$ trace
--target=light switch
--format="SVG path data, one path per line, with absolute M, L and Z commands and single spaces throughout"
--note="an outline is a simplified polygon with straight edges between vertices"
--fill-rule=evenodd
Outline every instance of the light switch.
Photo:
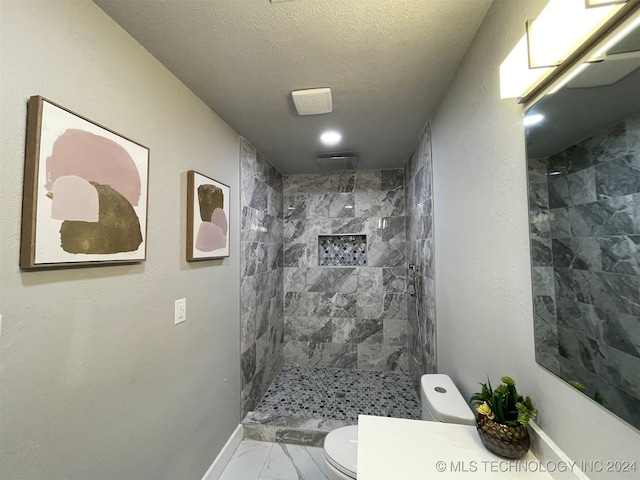
M 176 325 L 185 321 L 186 319 L 186 298 L 182 298 L 184 299 L 179 299 L 175 301 L 175 323 Z

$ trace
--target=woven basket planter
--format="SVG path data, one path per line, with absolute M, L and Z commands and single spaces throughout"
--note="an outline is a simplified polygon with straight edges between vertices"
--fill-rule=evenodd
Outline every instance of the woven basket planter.
M 520 425 L 514 427 L 500 424 L 490 419 L 485 415 L 477 415 L 477 431 L 485 447 L 490 451 L 498 455 L 511 459 L 516 459 L 520 458 L 526 454 L 530 447 L 530 442 L 529 433 L 527 427 Z

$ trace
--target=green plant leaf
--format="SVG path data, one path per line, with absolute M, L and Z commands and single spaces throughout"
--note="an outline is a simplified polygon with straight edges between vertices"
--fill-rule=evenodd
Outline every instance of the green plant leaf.
M 480 383 L 482 387 L 481 391 L 473 394 L 471 398 L 472 403 L 477 405 L 486 403 L 493 414 L 495 422 L 510 426 L 528 425 L 529 421 L 537 416 L 537 411 L 533 405 L 530 397 L 524 397 L 517 392 L 515 381 L 510 377 L 502 377 L 502 384 L 493 389 L 488 377 L 486 383 Z

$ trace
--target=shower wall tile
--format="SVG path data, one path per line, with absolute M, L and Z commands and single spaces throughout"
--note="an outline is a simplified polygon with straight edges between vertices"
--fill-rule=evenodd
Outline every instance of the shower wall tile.
M 626 392 L 633 397 L 640 401 L 640 359 L 610 347 L 605 342 L 595 342 L 584 335 L 558 326 L 558 339 L 560 355 L 578 365 L 578 368 L 583 368 L 601 378 L 607 379 L 609 384 L 618 389 Z M 593 387 L 606 382 L 599 380 Z
M 355 218 L 342 218 L 332 219 L 330 226 L 326 227 L 331 231 L 331 234 L 343 234 L 347 235 L 363 233 L 367 232 L 366 226 L 368 222 L 368 219 L 363 217 L 357 217 Z
M 332 333 L 333 331 L 331 318 L 324 318 L 320 319 L 315 317 L 286 317 L 284 327 L 284 335 L 285 341 L 300 341 L 320 343 L 330 343 L 332 340 Z
M 244 276 L 249 276 L 267 271 L 268 267 L 268 262 L 267 260 L 269 244 L 257 242 L 241 242 L 242 252 L 242 272 Z
M 296 219 L 301 220 L 306 219 L 307 200 L 307 196 L 300 194 L 295 195 L 288 195 L 283 197 L 284 210 L 283 211 L 283 218 L 286 220 L 292 220 Z
M 604 237 L 614 235 L 639 233 L 639 228 L 635 211 L 640 194 L 635 194 L 611 198 L 585 205 L 579 206 L 569 211 L 571 229 L 574 236 L 599 236 Z
M 358 277 L 358 292 L 362 293 L 364 292 L 373 295 L 377 295 L 381 298 L 384 290 L 383 285 L 383 268 L 361 268 Z M 397 270 L 405 270 L 400 268 Z
M 402 346 L 406 346 L 407 342 L 407 330 L 408 326 L 406 321 L 402 319 L 385 318 L 383 321 L 383 343 L 387 345 Z
M 256 331 L 255 310 L 243 304 L 241 306 L 241 320 L 240 333 L 241 353 L 245 351 L 255 344 L 256 336 Z
M 622 156 L 618 158 L 596 166 L 595 171 L 596 192 L 599 198 L 607 198 L 640 192 L 640 154 L 633 152 Z
M 425 164 L 418 167 L 416 173 L 414 180 L 416 181 L 413 189 L 413 198 L 412 205 L 423 205 L 431 196 L 431 170 L 429 164 Z
M 374 238 L 367 244 L 368 254 L 368 264 L 372 267 L 400 267 L 406 264 L 406 242 L 385 242 L 377 240 Z
M 242 177 L 242 204 L 255 210 L 266 212 L 267 208 L 267 185 L 256 178 L 256 177 L 246 175 Z
M 393 267 L 391 268 L 381 268 L 382 278 L 382 291 L 390 293 L 406 293 L 407 279 L 406 269 L 402 267 Z
M 353 369 L 357 367 L 357 354 L 356 345 L 348 343 L 319 343 L 290 341 L 285 344 L 284 351 L 285 363 L 292 366 L 309 367 L 327 367 Z
M 415 205 L 410 208 L 410 215 L 407 216 L 407 238 L 412 239 L 421 239 L 432 238 L 433 219 L 432 210 L 432 204 L 431 200 L 429 200 L 423 204 Z
M 557 323 L 556 314 L 556 307 L 555 300 L 554 296 L 550 295 L 540 295 L 534 294 L 533 301 L 533 310 L 535 315 L 540 319 L 548 323 L 555 324 Z
M 384 311 L 384 301 L 383 294 L 375 291 L 368 291 L 364 290 L 357 294 L 356 300 L 357 304 L 357 316 L 364 318 L 382 318 Z
M 334 318 L 332 322 L 333 328 L 332 342 L 337 343 L 349 343 L 353 344 L 372 343 L 382 343 L 383 337 L 383 325 L 382 320 L 372 319 L 354 319 Z
M 360 192 L 356 191 L 355 198 L 355 216 L 362 217 L 388 217 L 404 215 L 404 207 L 405 203 L 404 194 L 404 190 L 399 189 L 395 189 L 390 191 L 364 191 Z
M 406 371 L 407 365 L 407 346 L 398 346 L 379 344 L 358 344 L 357 351 L 358 369 L 365 370 Z
M 252 310 L 255 316 L 255 324 L 256 328 L 255 335 L 256 339 L 263 335 L 266 332 L 270 325 L 269 321 L 270 319 L 270 312 L 273 298 L 269 301 L 260 303 L 257 307 Z
M 601 269 L 607 272 L 631 275 L 640 275 L 640 235 L 626 235 L 624 236 L 614 236 L 603 238 L 596 238 L 599 245 L 601 256 Z
M 398 347 L 406 331 L 406 228 L 404 216 L 404 175 L 402 170 L 383 171 L 361 171 L 336 175 L 293 175 L 284 178 L 283 234 L 285 243 L 283 251 L 286 337 L 285 360 L 287 364 L 303 366 L 341 366 L 358 369 L 358 346 L 371 344 Z M 367 239 L 367 261 L 365 265 L 351 266 L 319 266 L 318 237 L 329 235 L 365 235 Z M 384 327 L 387 318 L 393 318 L 393 325 L 389 322 L 385 338 Z M 371 369 L 372 362 L 364 362 L 365 369 Z M 380 361 L 375 364 L 382 369 L 386 363 Z M 396 358 L 401 362 L 406 360 L 406 355 Z M 391 295 L 385 303 L 385 293 Z
M 408 265 L 414 265 L 416 270 L 408 270 L 404 279 L 400 276 L 392 280 L 395 273 L 390 269 L 386 269 L 384 307 L 384 341 L 404 350 L 396 352 L 399 358 L 403 361 L 418 393 L 420 377 L 425 373 L 436 373 L 435 315 L 434 262 L 432 182 L 431 125 L 427 124 L 405 168 L 405 229 L 406 233 L 405 260 Z M 397 289 L 413 294 L 403 303 L 394 296 Z M 394 267 L 388 256 L 378 260 L 384 267 Z M 405 328 L 396 323 L 396 316 L 409 318 Z M 374 354 L 372 361 L 377 361 Z
M 284 267 L 284 248 L 282 243 L 268 243 L 267 246 L 267 271 L 280 270 Z
M 240 333 L 242 381 L 241 404 L 243 415 L 254 408 L 284 363 L 284 311 L 283 294 L 285 278 L 283 269 L 285 260 L 283 247 L 284 233 L 283 210 L 283 188 L 282 175 L 242 137 L 240 143 L 241 177 L 241 300 Z
M 557 326 L 553 323 L 546 322 L 534 313 L 534 326 L 535 348 L 536 361 L 554 373 L 559 374 L 559 358 L 558 339 Z
M 527 164 L 527 168 L 528 182 L 530 186 L 536 184 L 547 184 L 547 177 L 549 169 L 549 159 L 528 159 Z M 548 197 L 545 201 L 548 204 Z
M 616 412 L 616 414 L 633 425 L 640 423 L 640 412 L 637 407 L 638 400 L 608 383 L 604 382 L 594 373 L 582 367 L 570 358 L 559 357 L 559 374 L 562 378 L 582 384 L 584 393 L 593 398 L 597 395 L 602 405 Z
M 306 220 L 303 218 L 292 218 L 286 222 L 283 229 L 284 235 L 284 242 L 287 244 L 293 244 L 297 243 L 304 242 L 305 228 Z
M 407 319 L 407 304 L 405 294 L 385 293 L 383 299 L 383 307 L 382 318 L 397 319 Z
M 284 291 L 289 292 L 299 292 L 306 291 L 306 277 L 307 269 L 292 268 L 288 267 L 284 269 Z
M 563 298 L 558 298 L 556 308 L 557 324 L 558 326 L 587 336 L 592 339 L 599 340 L 603 339 L 604 333 L 604 310 L 589 304 L 571 301 Z
M 406 231 L 405 216 L 397 216 L 395 217 L 370 217 L 368 223 L 369 243 L 389 242 L 396 243 L 401 243 L 405 241 L 406 235 Z
M 331 341 L 334 343 L 352 343 L 353 333 L 356 329 L 356 318 L 331 318 L 332 328 L 332 334 Z
M 404 174 L 402 170 L 381 170 L 380 173 L 380 179 L 381 183 L 380 188 L 383 191 L 390 191 L 402 189 L 404 188 Z
M 532 259 L 533 265 L 537 267 L 542 266 L 552 266 L 552 260 L 551 224 L 549 221 L 550 214 L 547 212 L 536 210 L 529 215 L 530 223 L 530 232 Z M 565 238 L 564 236 L 559 238 Z
M 313 267 L 307 269 L 306 276 L 306 291 L 311 292 L 355 293 L 358 286 L 358 273 L 360 269 L 344 267 Z
M 635 357 L 640 358 L 640 330 L 637 325 L 640 325 L 640 317 L 614 312 L 604 311 L 604 340 L 610 346 Z
M 563 176 L 557 176 L 551 177 L 548 184 L 549 206 L 554 208 L 579 205 L 593 202 L 597 200 L 596 191 L 596 175 L 594 169 L 586 169 Z
M 355 217 L 354 208 L 354 204 L 355 198 L 353 193 L 324 193 L 322 194 L 314 194 L 306 195 L 307 206 L 306 211 L 307 219 L 314 219 L 318 217 L 334 218 L 351 217 Z
M 284 317 L 306 317 L 310 308 L 310 295 L 305 292 L 284 292 Z
M 549 187 L 547 183 L 531 183 L 529 187 L 529 209 L 532 211 L 549 209 Z
M 378 191 L 382 190 L 382 171 L 376 170 L 370 171 L 357 171 L 355 174 L 355 192 L 361 192 Z
M 283 196 L 282 191 L 272 187 L 268 185 L 267 190 L 267 213 L 273 217 L 278 218 L 283 218 Z
M 555 268 L 555 289 L 557 297 L 593 305 L 607 310 L 636 316 L 640 316 L 640 277 L 633 275 L 624 275 L 559 268 Z
M 303 268 L 308 265 L 307 258 L 307 245 L 303 243 L 290 243 L 284 245 L 283 250 L 283 263 L 284 267 L 296 267 Z
M 569 212 L 569 208 L 559 208 L 557 209 L 550 209 L 548 213 L 550 235 L 554 238 L 565 238 L 573 236 Z
M 321 317 L 342 317 L 353 318 L 357 317 L 357 311 L 356 294 L 326 293 L 309 293 L 309 306 L 308 311 L 310 316 Z
M 333 219 L 322 217 L 318 217 L 311 221 L 307 220 L 304 227 L 304 232 L 301 240 L 307 244 L 308 250 L 312 250 L 312 247 L 317 250 L 318 242 L 318 236 L 327 234 L 332 228 Z M 309 263 L 313 266 L 318 266 L 319 264 L 317 255 Z M 357 234 L 362 232 L 353 232 Z
M 584 270 L 600 270 L 602 265 L 600 245 L 596 238 L 590 237 L 579 237 L 573 238 L 552 239 L 552 247 L 553 263 L 556 267 L 577 269 Z
M 288 195 L 300 193 L 306 194 L 323 193 L 346 193 L 354 191 L 355 183 L 355 173 L 343 173 L 341 174 L 330 174 L 326 175 L 310 174 L 293 175 L 285 178 L 284 189 L 284 194 Z

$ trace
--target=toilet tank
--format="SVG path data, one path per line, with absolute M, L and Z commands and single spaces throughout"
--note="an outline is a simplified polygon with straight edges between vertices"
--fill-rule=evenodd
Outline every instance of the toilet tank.
M 428 421 L 436 421 L 440 422 L 470 425 L 476 425 L 475 415 L 449 376 L 444 374 L 426 374 L 421 377 L 421 389 L 422 419 Z

